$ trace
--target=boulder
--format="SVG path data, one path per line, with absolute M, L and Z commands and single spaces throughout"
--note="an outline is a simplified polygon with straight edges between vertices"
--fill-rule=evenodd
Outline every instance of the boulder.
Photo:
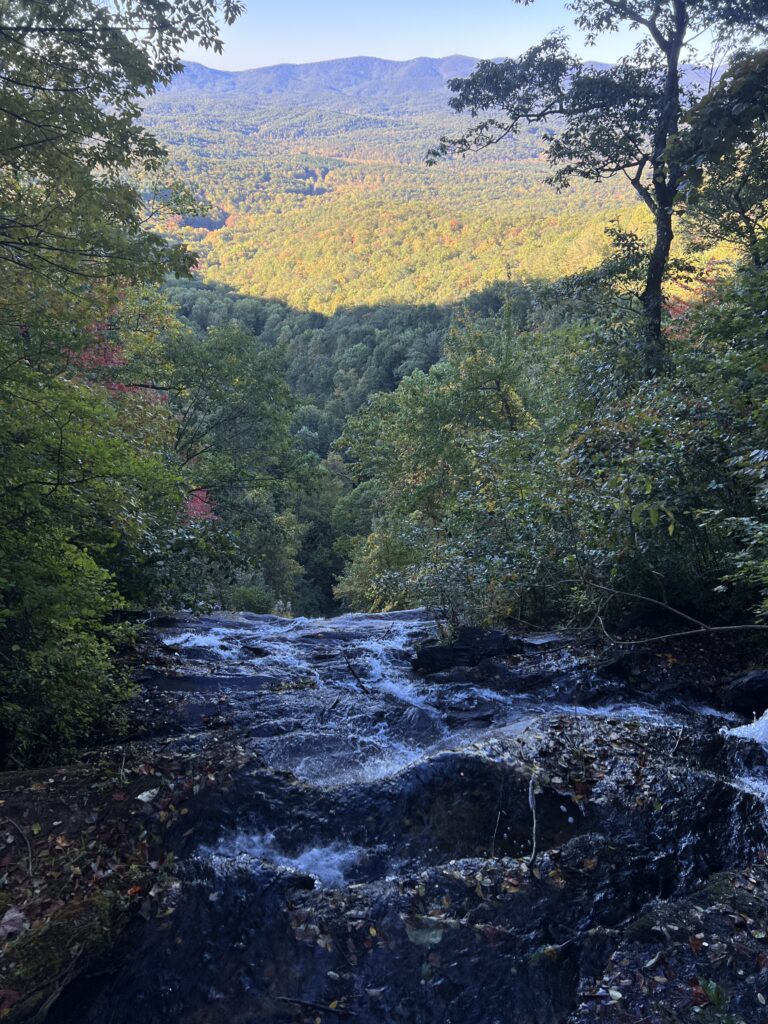
M 768 709 L 768 669 L 757 669 L 736 676 L 725 687 L 722 700 L 725 708 L 739 713 L 747 717 L 760 716 Z
M 555 690 L 561 688 L 557 685 L 570 677 L 557 668 L 524 663 L 510 664 L 509 660 L 498 658 L 488 658 L 473 666 L 457 666 L 431 674 L 430 682 L 434 682 L 444 687 L 472 685 L 499 692 L 528 693 L 539 693 L 543 690 Z
M 413 669 L 420 674 L 427 675 L 459 667 L 472 667 L 489 658 L 506 657 L 520 654 L 522 649 L 521 641 L 517 638 L 511 637 L 502 630 L 492 630 L 486 631 L 475 628 L 464 628 L 459 631 L 455 640 L 448 644 L 427 644 L 419 649 L 413 661 Z
M 598 671 L 603 677 L 635 683 L 649 677 L 654 660 L 650 652 L 637 649 L 625 650 L 613 654 L 601 661 L 596 667 Z

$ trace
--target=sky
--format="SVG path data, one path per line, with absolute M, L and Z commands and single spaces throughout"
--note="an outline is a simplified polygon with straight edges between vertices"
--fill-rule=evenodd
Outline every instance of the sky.
M 510 0 L 353 0 L 285 0 L 246 0 L 249 10 L 233 27 L 224 30 L 225 51 L 221 56 L 192 47 L 185 51 L 184 58 L 218 68 L 237 70 L 281 63 L 302 63 L 360 55 L 402 60 L 422 56 L 440 57 L 458 53 L 480 58 L 517 55 L 551 31 L 561 27 L 572 33 L 575 50 L 594 60 L 612 61 L 628 49 L 627 36 L 609 34 L 597 47 L 584 48 L 581 36 L 573 27 L 572 17 L 561 0 L 538 0 L 530 6 L 521 6 Z

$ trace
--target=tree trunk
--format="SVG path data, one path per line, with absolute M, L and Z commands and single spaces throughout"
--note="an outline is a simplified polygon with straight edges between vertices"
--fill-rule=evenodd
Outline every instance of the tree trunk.
M 644 289 L 640 296 L 645 320 L 641 345 L 641 370 L 648 377 L 656 376 L 662 371 L 667 357 L 666 344 L 662 326 L 663 304 L 664 304 L 663 287 L 673 239 L 672 215 L 670 207 L 660 205 L 656 212 L 656 234 L 654 247 L 649 261 Z
M 646 275 L 645 285 L 640 297 L 645 317 L 641 347 L 641 372 L 648 377 L 657 376 L 664 369 L 667 359 L 667 345 L 662 328 L 663 306 L 663 288 L 674 235 L 672 223 L 673 207 L 678 191 L 681 174 L 681 168 L 669 166 L 665 155 L 669 140 L 679 131 L 680 109 L 680 58 L 688 25 L 687 0 L 673 0 L 673 28 L 668 38 L 663 38 L 654 22 L 650 32 L 667 59 L 663 97 L 655 130 L 652 162 L 656 236 Z

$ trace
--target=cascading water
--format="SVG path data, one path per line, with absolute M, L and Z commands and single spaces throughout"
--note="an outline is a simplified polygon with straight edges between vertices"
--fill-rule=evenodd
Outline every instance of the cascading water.
M 177 687 L 179 674 L 209 672 L 210 686 L 227 693 L 237 713 L 250 719 L 249 739 L 270 766 L 291 771 L 299 779 L 333 784 L 354 778 L 377 778 L 417 759 L 447 736 L 441 714 L 409 671 L 409 653 L 416 643 L 435 636 L 435 623 L 419 612 L 378 616 L 351 615 L 329 620 L 297 619 L 244 615 L 229 620 L 205 619 L 182 631 L 171 630 L 161 636 L 164 649 L 172 655 L 170 685 Z
M 158 917 L 141 924 L 106 981 L 67 991 L 53 1015 L 62 1024 L 306 1022 L 347 1017 L 396 1024 L 559 1024 L 578 1012 L 579 994 L 619 940 L 617 931 L 655 899 L 679 899 L 714 872 L 755 858 L 763 844 L 768 771 L 763 749 L 720 733 L 736 724 L 713 710 L 631 686 L 587 659 L 562 650 L 560 637 L 527 637 L 518 654 L 421 677 L 410 667 L 414 650 L 438 636 L 430 615 L 416 611 L 315 620 L 244 614 L 173 618 L 154 624 L 147 648 L 147 690 L 180 713 L 176 742 L 187 748 L 210 740 L 213 719 L 222 731 L 222 749 L 238 751 L 232 787 L 201 802 L 194 820 L 176 833 L 181 876 Z

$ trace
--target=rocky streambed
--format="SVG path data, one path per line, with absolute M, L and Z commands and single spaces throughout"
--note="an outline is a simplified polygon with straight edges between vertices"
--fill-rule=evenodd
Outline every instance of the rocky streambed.
M 57 822 L 62 834 L 38 852 L 31 817 L 69 791 L 61 772 L 37 777 L 30 810 L 13 809 L 19 786 L 7 797 L 14 826 L 30 841 L 28 875 L 38 877 L 37 908 L 57 869 L 65 878 L 49 916 L 18 906 L 28 926 L 5 936 L 6 1017 L 69 1024 L 247 1024 L 352 1019 L 385 1024 L 585 1024 L 594 1020 L 768 1022 L 768 869 L 765 862 L 768 759 L 760 727 L 737 728 L 745 719 L 722 709 L 693 673 L 681 674 L 673 659 L 580 651 L 563 637 L 466 633 L 450 647 L 435 647 L 436 625 L 425 613 L 412 612 L 306 621 L 249 615 L 168 618 L 154 621 L 145 642 L 144 699 L 151 733 L 68 772 L 78 811 Z M 23 957 L 70 938 L 54 922 L 86 905 L 109 921 L 108 937 L 92 943 L 93 913 L 70 951 L 24 974 Z

